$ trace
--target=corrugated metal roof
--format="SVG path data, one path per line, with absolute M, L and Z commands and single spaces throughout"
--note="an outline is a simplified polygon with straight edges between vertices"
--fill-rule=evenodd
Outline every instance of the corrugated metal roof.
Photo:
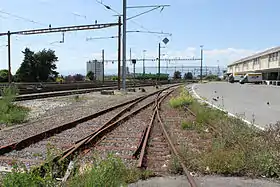
M 279 47 L 275 47 L 264 51 L 259 53 L 257 53 L 253 55 L 246 57 L 234 62 L 234 63 L 228 65 L 228 67 L 236 64 L 242 63 L 249 60 L 253 60 L 254 59 L 262 56 L 271 54 L 277 52 L 279 52 L 280 50 L 280 45 Z

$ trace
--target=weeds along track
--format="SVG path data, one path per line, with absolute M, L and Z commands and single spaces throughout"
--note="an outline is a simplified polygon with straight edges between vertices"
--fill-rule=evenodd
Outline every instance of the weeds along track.
M 128 119 L 133 115 L 139 112 L 149 106 L 154 102 L 155 95 L 168 88 L 164 89 L 135 99 L 112 107 L 75 121 L 70 123 L 64 124 L 53 129 L 48 130 L 44 132 L 11 144 L 0 147 L 0 166 L 7 166 L 12 164 L 10 163 L 19 162 L 24 163 L 27 167 L 44 163 L 49 155 L 50 151 L 56 156 L 54 160 L 61 159 L 59 160 L 72 159 L 76 153 L 88 147 L 99 138 L 102 137 L 102 132 L 106 132 L 110 129 L 112 125 L 120 124 Z M 132 113 L 129 111 L 135 108 Z

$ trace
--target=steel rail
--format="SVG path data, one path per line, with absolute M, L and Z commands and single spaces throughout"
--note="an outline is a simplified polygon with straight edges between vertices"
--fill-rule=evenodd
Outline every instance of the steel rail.
M 172 141 L 171 140 L 163 123 L 160 116 L 160 107 L 162 102 L 168 95 L 172 93 L 175 89 L 160 97 L 161 98 L 156 98 L 156 102 L 155 100 L 156 106 L 157 107 L 153 108 L 153 114 L 150 122 L 147 128 L 147 130 L 144 136 L 145 136 L 144 142 L 140 145 L 141 147 L 141 151 L 139 161 L 137 167 L 143 167 L 143 164 L 145 152 L 147 145 L 148 140 L 150 131 L 151 131 L 152 126 L 157 116 L 158 123 L 159 122 L 163 132 L 164 136 L 168 143 L 173 153 L 178 159 L 183 170 L 191 186 L 192 187 L 197 187 L 197 185 L 194 179 L 190 174 L 190 173 L 185 165 L 182 160 Z M 136 154 L 140 148 L 139 146 L 133 155 L 135 158 L 136 156 Z
M 45 173 L 46 169 L 45 170 L 45 166 L 49 166 L 54 164 L 58 166 L 59 167 L 63 167 L 60 169 L 64 170 L 63 165 L 59 165 L 61 164 L 65 164 L 65 160 L 67 162 L 74 158 L 74 156 L 77 156 L 80 152 L 90 148 L 94 146 L 96 142 L 103 138 L 107 133 L 112 131 L 113 130 L 122 122 L 128 120 L 131 116 L 135 115 L 144 109 L 148 107 L 154 103 L 156 101 L 151 101 L 153 102 L 148 103 L 134 111 L 131 112 L 125 116 L 121 118 L 116 121 L 116 120 L 112 118 L 111 120 L 107 121 L 106 125 L 102 126 L 105 127 L 99 130 L 101 131 L 96 131 L 85 137 L 77 141 L 76 142 L 73 146 L 66 150 L 61 154 L 53 158 L 51 162 L 46 162 L 41 165 L 38 167 L 32 170 L 32 172 L 36 172 Z M 166 90 L 174 87 L 179 85 L 181 84 L 176 84 L 155 92 L 148 95 L 153 95 L 157 93 L 160 93 Z M 110 124 L 108 122 L 114 122 Z M 121 112 L 123 113 L 123 109 Z
M 157 110 L 157 117 L 161 127 L 164 133 L 164 135 L 166 139 L 168 142 L 169 146 L 170 146 L 173 153 L 177 158 L 179 160 L 180 164 L 183 169 L 184 173 L 185 173 L 188 180 L 191 186 L 192 187 L 197 187 L 197 185 L 194 179 L 191 175 L 187 168 L 183 162 L 179 154 L 171 140 L 163 123 L 160 116 L 159 110 Z
M 95 142 L 102 138 L 105 135 L 110 132 L 118 126 L 121 122 L 125 121 L 130 118 L 130 117 L 135 115 L 144 109 L 148 107 L 154 103 L 156 101 L 152 101 L 147 104 L 146 104 L 135 110 L 126 115 L 109 125 L 97 132 L 92 133 L 89 138 L 86 139 L 73 146 L 71 150 L 67 152 L 64 152 L 62 158 L 61 157 L 58 161 L 60 162 L 66 159 L 70 159 L 76 151 L 81 151 L 87 148 L 88 147 L 93 147 L 95 144 Z
M 156 92 L 143 96 L 131 100 L 114 106 L 100 111 L 86 117 L 81 118 L 72 122 L 68 123 L 62 125 L 42 132 L 24 139 L 18 142 L 15 142 L 8 145 L 2 146 L 0 148 L 0 155 L 2 155 L 9 152 L 13 150 L 20 150 L 34 143 L 35 143 L 59 133 L 66 130 L 74 127 L 81 123 L 91 120 L 104 114 L 111 111 L 129 104 L 132 104 L 128 107 L 124 109 L 110 120 L 105 124 L 107 124 L 111 123 L 114 119 L 118 117 L 131 108 L 136 104 L 150 96 L 157 94 L 160 91 L 156 91 Z
M 181 167 L 182 167 L 185 174 L 191 186 L 192 187 L 197 187 L 197 185 L 194 179 L 191 175 L 187 168 L 183 162 L 181 157 L 180 156 L 180 155 L 174 145 L 169 135 L 168 134 L 166 129 L 162 121 L 160 114 L 160 110 L 159 110 L 161 103 L 161 101 L 158 105 L 157 110 L 156 108 L 157 112 L 157 117 L 164 134 L 165 137 L 168 142 L 169 146 L 170 146 L 173 153 L 177 158 L 179 160 Z

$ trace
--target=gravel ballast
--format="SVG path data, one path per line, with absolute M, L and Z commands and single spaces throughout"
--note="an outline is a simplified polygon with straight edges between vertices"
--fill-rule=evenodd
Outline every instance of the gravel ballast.
M 23 124 L 17 125 L 0 130 L 0 146 L 2 146 L 13 142 L 22 140 L 22 139 L 36 134 L 61 125 L 62 124 L 70 122 L 89 115 L 112 106 L 116 105 L 148 93 L 158 90 L 153 87 L 145 87 L 146 93 L 140 92 L 132 93 L 128 92 L 128 93 L 124 95 L 118 92 L 114 95 L 101 95 L 100 93 L 96 93 L 83 94 L 79 96 L 79 99 L 75 99 L 75 96 L 68 96 L 53 98 L 42 99 L 29 101 L 22 101 L 17 103 L 20 105 L 31 108 L 30 118 L 28 122 Z

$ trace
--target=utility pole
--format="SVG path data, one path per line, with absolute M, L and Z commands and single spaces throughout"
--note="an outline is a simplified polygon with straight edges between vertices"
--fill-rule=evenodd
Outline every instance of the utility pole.
M 200 46 L 201 49 L 200 54 L 201 54 L 200 61 L 201 59 L 200 73 L 200 80 L 202 84 L 202 72 L 203 58 L 203 45 Z
M 132 56 L 132 52 L 130 47 L 130 65 L 132 62 L 132 58 L 131 60 Z
M 8 38 L 8 75 L 9 73 L 8 78 L 9 84 L 11 84 L 12 80 L 11 74 L 12 76 L 11 71 L 11 34 L 9 30 L 7 34 Z
M 125 92 L 126 88 L 126 25 L 127 13 L 126 15 L 127 9 L 127 0 L 123 0 L 123 47 L 122 45 L 123 49 L 123 64 L 122 71 L 123 69 L 122 73 L 123 89 Z
M 96 71 L 97 67 L 97 64 L 98 62 L 95 58 L 95 68 L 94 72 L 95 70 L 94 74 L 97 79 L 97 69 Z
M 146 50 L 143 50 L 143 74 L 145 77 L 145 54 Z
M 159 42 L 159 45 L 158 54 L 159 52 L 158 56 L 159 54 L 158 59 L 158 81 L 160 81 L 160 65 L 161 51 L 161 45 Z
M 104 54 L 104 48 L 102 51 L 102 82 L 104 85 L 104 73 L 105 75 L 104 71 L 105 67 L 104 69 L 104 57 L 105 59 Z
M 133 78 L 134 88 L 135 86 L 135 68 L 136 60 L 134 59 L 132 60 L 133 68 Z
M 118 23 L 118 90 L 122 89 L 121 88 L 121 80 L 120 82 L 121 78 L 121 16 L 119 16 Z

